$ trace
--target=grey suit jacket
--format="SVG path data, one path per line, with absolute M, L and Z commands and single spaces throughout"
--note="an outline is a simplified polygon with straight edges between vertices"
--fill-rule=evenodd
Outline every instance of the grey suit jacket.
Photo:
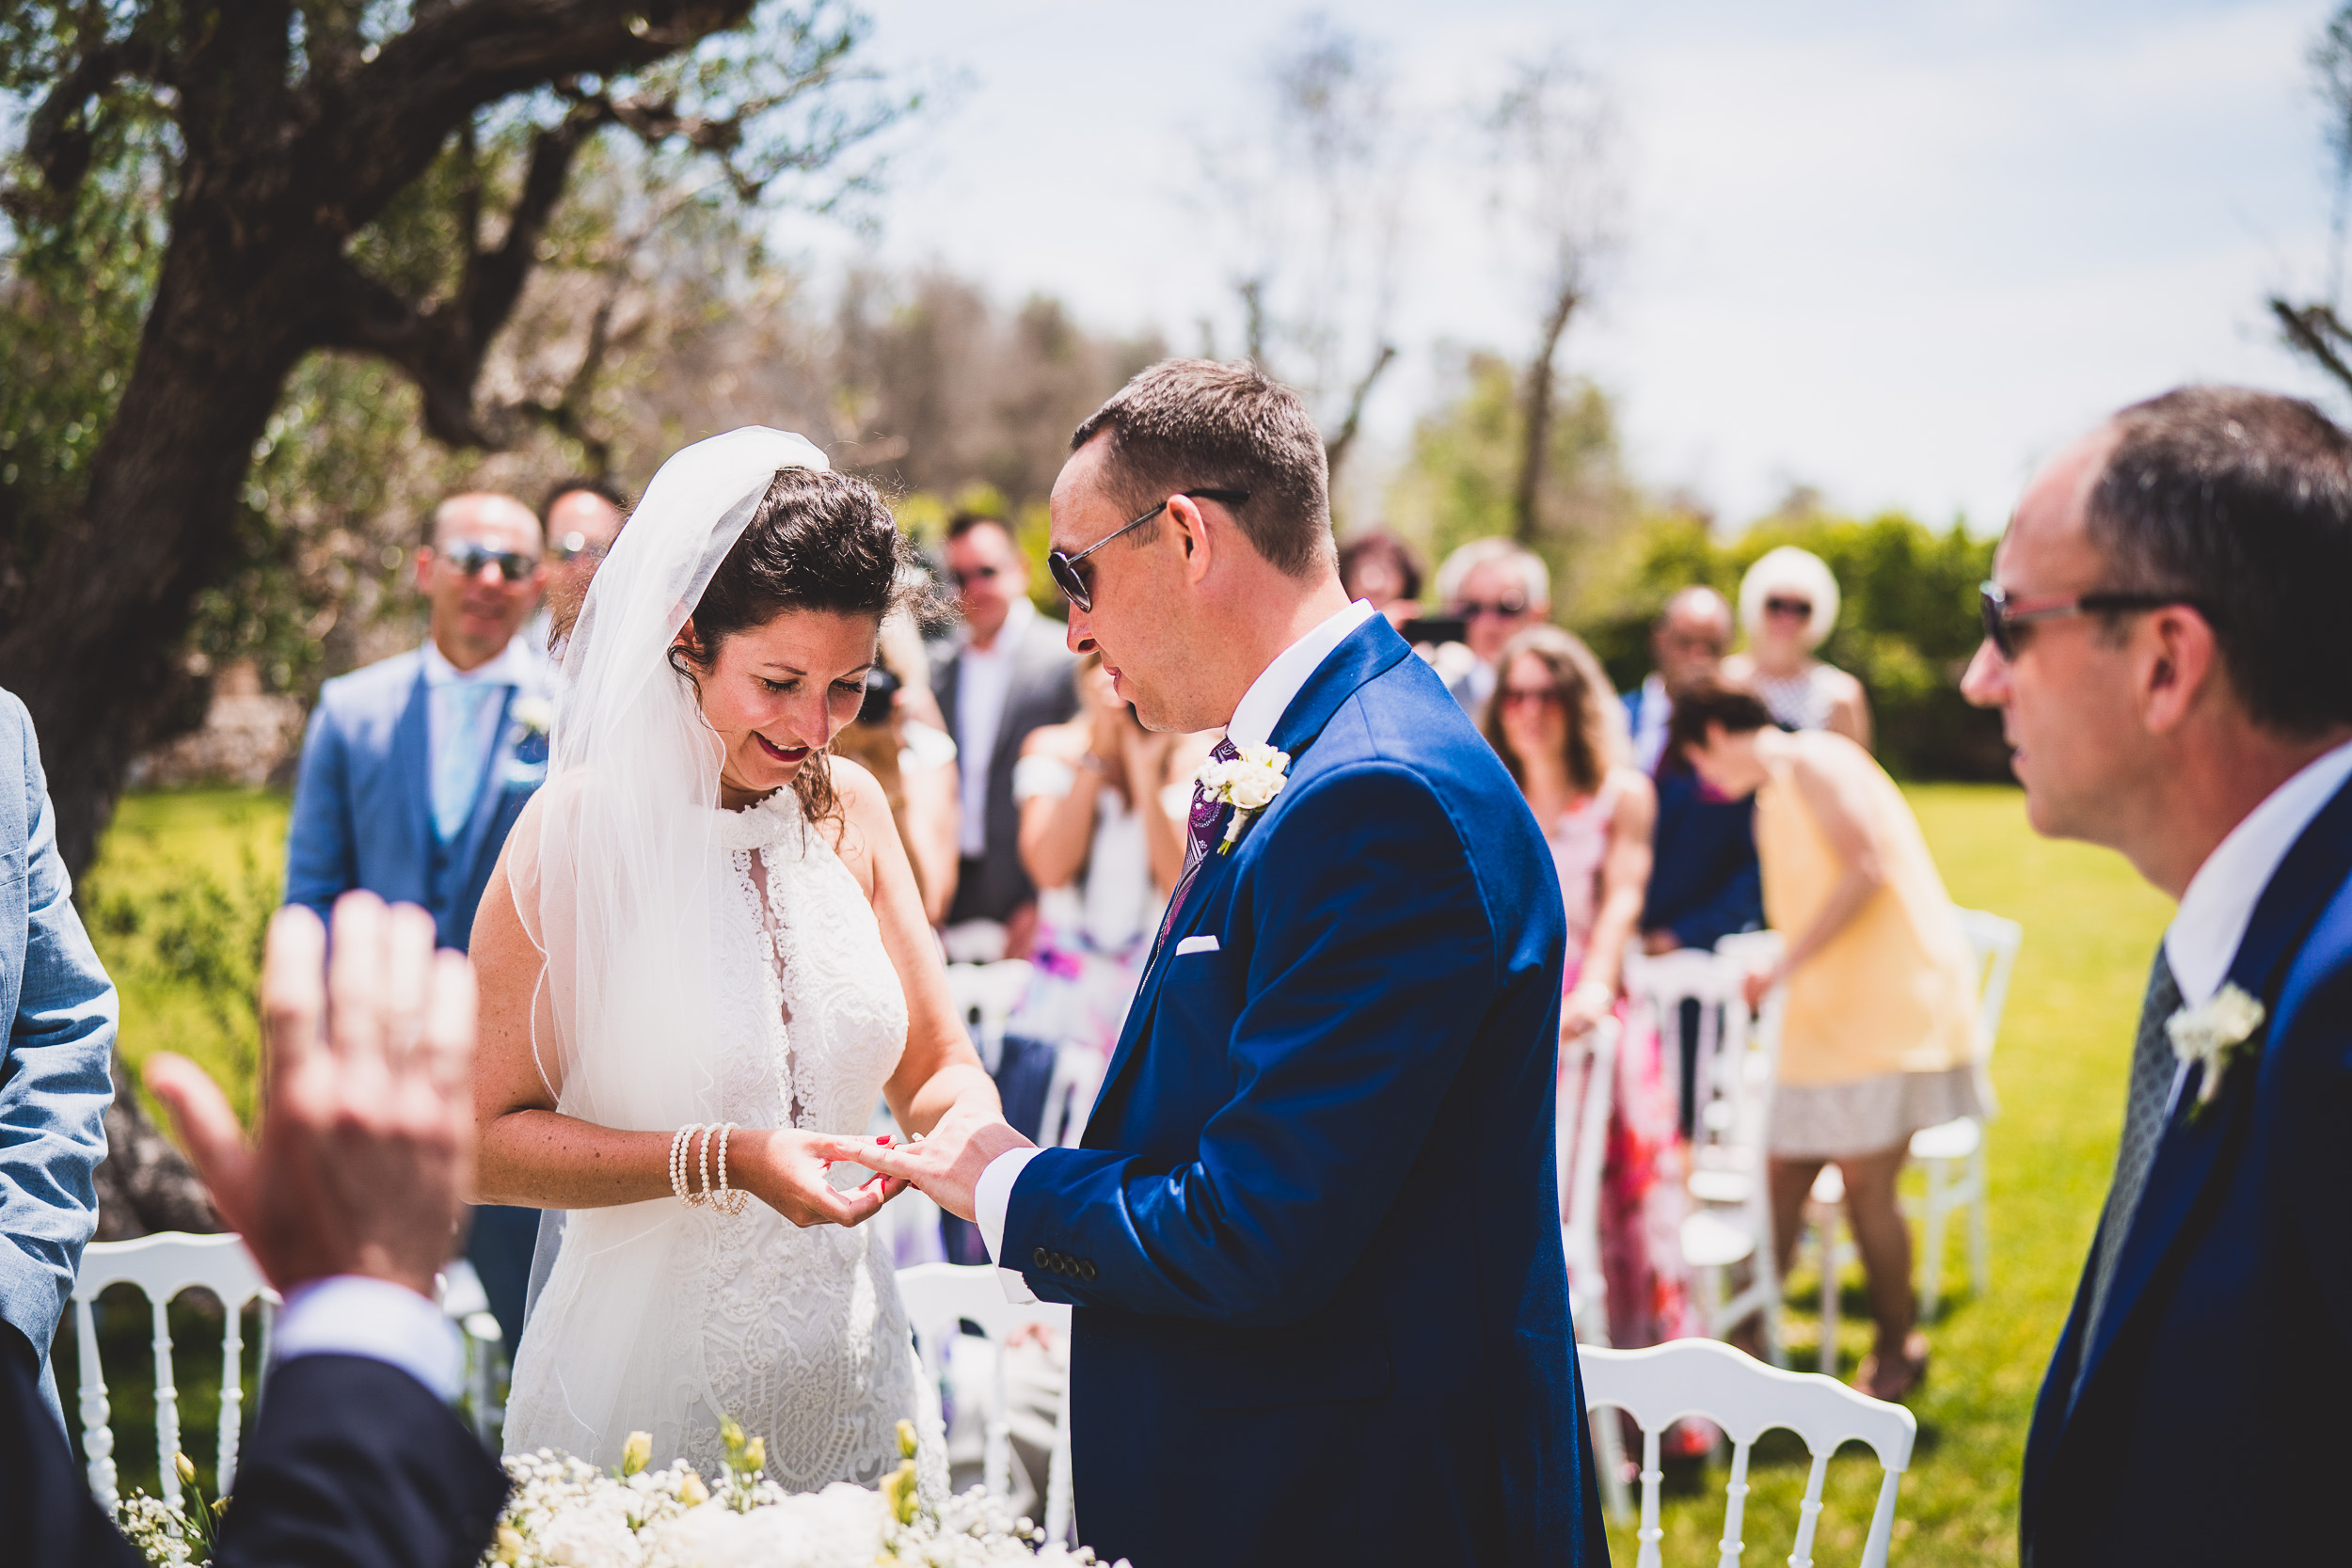
M 986 846 L 977 866 L 967 860 L 948 918 L 951 923 L 974 919 L 1004 920 L 1036 893 L 1019 860 L 1018 812 L 1013 797 L 1013 774 L 1023 742 L 1036 728 L 1068 720 L 1077 709 L 1074 663 L 1057 621 L 1041 615 L 1013 631 L 1011 681 L 991 756 L 981 760 L 959 753 L 960 788 L 967 799 L 976 788 L 986 792 Z M 933 689 L 951 735 L 960 736 L 959 645 L 949 641 L 932 646 Z

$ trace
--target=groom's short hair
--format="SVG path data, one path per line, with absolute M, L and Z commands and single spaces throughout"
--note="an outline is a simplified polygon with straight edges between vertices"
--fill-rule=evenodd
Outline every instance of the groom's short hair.
M 1070 445 L 1073 451 L 1108 432 L 1106 483 L 1121 504 L 1138 513 L 1177 493 L 1214 489 L 1247 491 L 1250 499 L 1232 509 L 1243 531 L 1265 561 L 1295 578 L 1336 566 L 1336 552 L 1327 498 L 1327 465 L 1324 442 L 1301 398 L 1255 366 L 1184 357 L 1161 361 L 1137 374 L 1076 428 Z M 1157 520 L 1137 531 L 1136 543 L 1146 542 L 1157 532 Z
M 2304 736 L 2352 721 L 2352 661 L 2344 658 L 2339 628 L 2352 583 L 2352 437 L 2307 401 L 2235 388 L 2190 386 L 2123 409 L 2111 422 L 2117 440 L 2086 508 L 2086 533 L 2113 574 L 2102 591 L 2177 594 L 2211 624 L 2232 688 L 2252 720 L 2265 727 Z

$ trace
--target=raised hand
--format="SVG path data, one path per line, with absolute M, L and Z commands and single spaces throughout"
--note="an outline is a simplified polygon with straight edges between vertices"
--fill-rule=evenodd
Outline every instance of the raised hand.
M 340 1275 L 371 1275 L 431 1295 L 435 1275 L 449 1255 L 464 1193 L 469 1185 L 475 1136 L 469 1078 L 477 1023 L 473 973 L 464 955 L 434 951 L 435 923 L 422 910 L 351 892 L 335 906 L 333 957 L 326 959 L 326 932 L 311 911 L 297 905 L 279 910 L 269 927 L 261 983 L 266 1094 L 258 1146 L 248 1146 L 224 1094 L 201 1069 L 177 1054 L 158 1054 L 147 1064 L 148 1085 L 169 1109 L 224 1220 L 242 1236 L 263 1274 L 281 1294 L 307 1281 Z

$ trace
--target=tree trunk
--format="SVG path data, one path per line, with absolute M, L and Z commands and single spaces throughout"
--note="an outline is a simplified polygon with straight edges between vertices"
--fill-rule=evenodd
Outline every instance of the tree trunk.
M 1556 350 L 1581 296 L 1573 286 L 1562 289 L 1545 323 L 1538 349 L 1529 367 L 1523 396 L 1523 445 L 1514 501 L 1515 536 L 1520 544 L 1533 546 L 1542 535 L 1539 500 L 1553 414 Z

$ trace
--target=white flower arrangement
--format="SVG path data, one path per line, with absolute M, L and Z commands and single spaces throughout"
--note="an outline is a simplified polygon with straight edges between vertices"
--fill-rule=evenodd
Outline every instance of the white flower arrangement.
M 2228 983 L 2199 1007 L 2181 1009 L 2166 1021 L 2166 1029 L 2178 1059 L 2183 1065 L 2201 1064 L 2204 1069 L 2191 1117 L 2201 1116 L 2219 1091 L 2227 1069 L 2260 1028 L 2267 1015 L 2264 1003 L 2233 983 Z
M 555 718 L 554 705 L 546 698 L 533 695 L 517 695 L 512 703 L 509 711 L 510 720 L 527 735 L 543 735 L 549 732 Z
M 977 1487 L 931 1510 L 917 1497 L 912 1423 L 900 1422 L 901 1467 L 872 1489 L 839 1481 L 813 1494 L 791 1494 L 764 1477 L 764 1444 L 727 1420 L 721 1429 L 728 1449 L 723 1476 L 709 1484 L 681 1459 L 660 1470 L 648 1468 L 650 1437 L 632 1433 L 618 1469 L 611 1472 L 546 1449 L 504 1461 L 513 1487 L 481 1568 L 1007 1568 L 1094 1563 L 1091 1551 L 1041 1544 L 1041 1532 Z M 211 1544 L 194 1522 L 154 1498 L 135 1494 L 118 1511 L 118 1521 L 151 1564 L 204 1564 L 194 1548 Z
M 1202 765 L 1195 778 L 1210 798 L 1234 807 L 1233 813 L 1216 852 L 1228 854 L 1246 828 L 1286 786 L 1290 754 L 1264 744 L 1252 744 L 1240 749 L 1240 756 L 1232 760 L 1212 760 Z

